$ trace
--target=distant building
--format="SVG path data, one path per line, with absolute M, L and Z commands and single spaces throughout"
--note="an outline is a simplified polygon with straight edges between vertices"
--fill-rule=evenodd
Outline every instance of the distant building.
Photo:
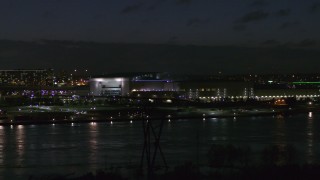
M 48 87 L 53 86 L 54 82 L 54 78 L 53 71 L 52 69 L 40 69 L 28 70 L 24 69 L 22 70 L 18 69 L 20 70 L 0 70 L 0 86 L 14 86 L 35 87 Z
M 108 76 L 102 76 L 90 79 L 90 90 L 92 95 L 97 96 L 126 96 L 146 98 L 169 98 L 192 99 L 201 99 L 208 98 L 213 100 L 213 98 L 227 98 L 233 96 L 249 97 L 253 96 L 252 83 L 245 82 L 223 81 L 219 81 L 211 80 L 207 81 L 201 80 L 178 80 L 170 77 L 170 75 L 163 73 L 141 73 L 137 74 L 120 74 Z
M 96 96 L 124 96 L 128 95 L 129 91 L 129 79 L 124 77 L 103 77 L 99 78 L 94 78 L 90 79 L 90 94 Z
M 248 82 L 234 81 L 199 81 L 191 80 L 193 81 L 184 81 L 180 82 L 180 95 L 184 95 L 185 99 L 202 99 L 207 101 L 211 101 L 217 99 L 230 98 L 234 97 L 249 98 L 253 96 L 253 92 L 252 87 L 253 87 L 253 83 Z
M 87 86 L 89 83 L 89 75 L 86 69 L 85 71 L 76 70 L 75 71 L 71 73 L 66 71 L 61 71 L 55 72 L 54 86 L 59 87 L 70 87 L 83 86 Z
M 298 99 L 303 98 L 309 98 L 320 97 L 320 82 L 276 82 L 272 81 L 260 83 L 250 81 L 226 79 L 222 79 L 201 77 L 178 77 L 173 78 L 169 73 L 132 73 L 130 74 L 120 74 L 96 77 L 90 80 L 90 87 L 91 95 L 98 96 L 128 96 L 138 98 L 167 98 L 165 99 L 176 98 L 190 100 L 199 100 L 204 102 L 208 102 L 226 100 L 230 100 L 235 101 L 248 99 L 267 100 L 294 97 Z

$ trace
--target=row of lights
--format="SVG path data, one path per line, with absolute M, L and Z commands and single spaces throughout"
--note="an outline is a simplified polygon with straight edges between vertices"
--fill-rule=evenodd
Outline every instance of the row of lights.
M 295 97 L 320 97 L 320 95 L 289 95 L 287 96 L 261 96 L 261 98 L 280 98 Z M 257 95 L 256 98 L 259 98 Z
M 96 122 L 91 122 L 91 125 L 96 125 Z M 132 120 L 129 121 L 131 125 L 133 122 Z M 71 126 L 74 126 L 74 124 L 72 121 Z M 113 121 L 110 121 L 110 124 L 113 124 Z M 55 121 L 55 118 L 53 118 L 52 121 Z M 11 124 L 13 121 L 14 120 L 10 120 Z M 10 125 L 12 129 L 13 126 L 14 125 Z M 171 122 L 170 118 L 168 121 L 169 122 Z M 168 117 L 171 117 L 171 115 L 168 115 Z M 55 126 L 54 122 L 52 125 Z M 18 127 L 21 126 L 23 125 L 18 125 Z M 91 119 L 93 120 L 93 116 Z M 147 117 L 149 117 L 148 115 Z M 2 127 L 1 125 L 0 127 Z M 111 118 L 112 120 L 112 117 Z M 73 118 L 72 119 L 73 121 Z M 147 121 L 148 123 L 148 120 Z
M 312 112 L 309 112 L 308 116 L 309 118 L 312 117 Z M 204 113 L 203 115 L 203 121 L 204 121 L 206 120 L 205 115 Z M 96 125 L 96 122 L 91 122 L 91 125 Z M 18 125 L 18 127 L 19 129 L 23 127 L 23 125 Z M 10 128 L 13 129 L 13 125 L 10 125 Z M 132 122 L 134 121 L 130 120 L 130 124 L 134 123 Z M 171 119 L 168 119 L 169 124 L 171 121 Z M 113 121 L 110 121 L 111 126 L 113 123 Z M 72 121 L 71 126 L 74 126 L 74 124 Z M 0 129 L 3 129 L 3 126 L 0 126 Z M 236 117 L 235 115 L 233 119 L 236 119 Z M 55 126 L 54 122 L 52 125 L 53 126 Z M 53 118 L 52 120 L 54 121 L 55 119 Z M 168 117 L 171 117 L 169 114 Z M 233 114 L 236 115 L 236 113 Z M 274 113 L 274 110 L 273 111 Z M 12 123 L 12 120 L 11 121 Z M 148 123 L 148 120 L 147 121 Z
M 258 99 L 259 98 L 280 98 L 295 97 L 320 97 L 320 95 L 287 95 L 289 96 L 285 95 L 286 96 L 280 95 L 280 96 L 279 95 L 275 96 L 253 96 Z M 201 99 L 214 99 L 223 98 L 223 96 L 219 96 L 213 97 L 214 96 L 210 97 L 198 97 Z M 247 98 L 250 96 L 228 96 L 228 98 Z

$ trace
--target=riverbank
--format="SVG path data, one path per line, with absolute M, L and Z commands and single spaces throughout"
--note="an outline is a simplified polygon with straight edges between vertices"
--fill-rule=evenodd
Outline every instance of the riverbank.
M 291 107 L 285 106 L 254 107 L 233 107 L 225 108 L 191 107 L 113 107 L 75 107 L 53 106 L 28 106 L 12 107 L 8 112 L 6 116 L 0 119 L 0 126 L 43 124 L 58 124 L 81 123 L 113 123 L 126 121 L 132 123 L 133 121 L 152 120 L 163 120 L 172 121 L 182 119 L 201 119 L 205 120 L 208 118 L 228 118 L 247 117 L 270 116 L 274 116 L 281 117 L 299 113 L 320 112 L 318 105 L 314 105 L 312 106 L 295 106 Z

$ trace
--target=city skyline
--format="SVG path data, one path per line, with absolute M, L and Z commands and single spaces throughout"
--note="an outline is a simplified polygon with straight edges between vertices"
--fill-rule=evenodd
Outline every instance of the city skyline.
M 298 73 L 318 73 L 318 67 L 316 65 L 320 58 L 320 51 L 316 48 L 308 48 L 302 47 L 281 45 L 273 47 L 221 46 L 172 45 L 168 44 L 114 43 L 79 42 L 71 41 L 44 40 L 34 41 L 22 41 L 0 40 L 0 51 L 1 69 L 48 69 L 52 68 L 59 71 L 64 70 L 72 71 L 76 69 L 88 70 L 89 74 L 103 74 L 127 72 L 163 72 L 195 74 L 217 74 L 220 72 L 223 74 L 286 74 Z

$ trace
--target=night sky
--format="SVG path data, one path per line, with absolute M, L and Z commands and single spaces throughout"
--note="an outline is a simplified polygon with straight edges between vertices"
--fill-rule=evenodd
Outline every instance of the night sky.
M 51 67 L 57 69 L 87 69 L 95 73 L 102 73 L 126 71 L 154 71 L 187 72 L 196 73 L 200 71 L 206 73 L 214 73 L 218 71 L 229 73 L 254 73 L 258 72 L 267 73 L 318 72 L 317 65 L 320 59 L 320 1 L 284 0 L 158 0 L 30 0 L 2 0 L 0 4 L 0 55 L 1 69 L 11 68 L 47 68 Z M 66 61 L 71 62 L 66 65 Z

